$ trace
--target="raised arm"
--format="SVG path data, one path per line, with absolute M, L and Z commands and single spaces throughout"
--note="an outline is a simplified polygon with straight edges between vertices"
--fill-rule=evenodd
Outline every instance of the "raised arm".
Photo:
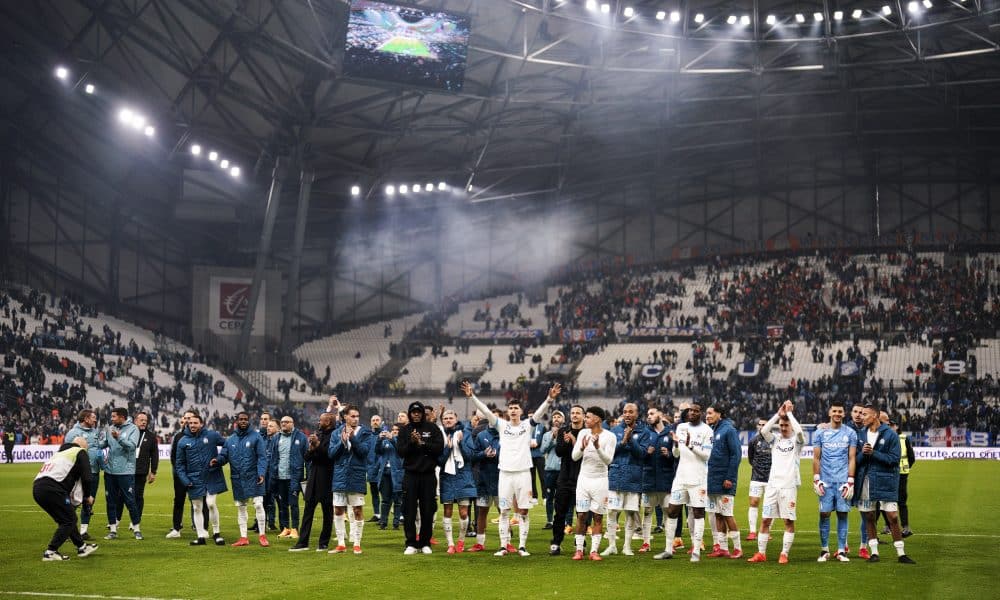
M 529 421 L 533 424 L 536 424 L 540 423 L 561 391 L 561 386 L 559 383 L 555 383 L 550 389 L 546 398 L 535 412 Z
M 466 397 L 473 401 L 480 413 L 486 416 L 489 423 L 490 427 L 495 427 L 498 420 L 497 416 L 490 410 L 488 406 L 481 401 L 475 396 L 471 383 L 467 381 L 462 383 L 461 388 Z
M 773 443 L 775 438 L 773 430 L 779 419 L 779 413 L 775 413 L 762 428 L 760 433 L 769 444 Z

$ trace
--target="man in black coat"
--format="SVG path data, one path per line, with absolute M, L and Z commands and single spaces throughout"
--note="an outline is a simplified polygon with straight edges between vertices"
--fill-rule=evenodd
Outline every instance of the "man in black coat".
M 318 431 L 308 437 L 309 445 L 304 458 L 310 465 L 310 473 L 303 496 L 305 504 L 299 530 L 299 541 L 289 549 L 293 552 L 308 550 L 314 512 L 318 503 L 322 511 L 322 527 L 318 542 L 317 551 L 327 550 L 331 535 L 332 523 L 332 481 L 334 462 L 327 453 L 330 437 L 335 428 L 337 412 L 326 412 L 320 415 Z
M 431 553 L 430 541 L 433 527 L 433 519 L 437 506 L 436 502 L 437 482 L 435 471 L 437 460 L 444 448 L 444 439 L 441 430 L 434 424 L 426 420 L 424 404 L 414 401 L 408 408 L 408 424 L 404 425 L 397 439 L 397 452 L 403 460 L 404 473 L 403 486 L 404 528 L 406 539 L 406 548 L 403 554 Z M 421 526 L 418 536 L 416 529 L 417 510 L 420 514 Z

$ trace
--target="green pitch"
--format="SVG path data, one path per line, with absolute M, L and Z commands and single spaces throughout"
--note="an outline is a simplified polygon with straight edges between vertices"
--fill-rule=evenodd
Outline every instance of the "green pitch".
M 170 526 L 172 487 L 168 472 L 147 490 L 144 541 L 134 541 L 125 528 L 119 541 L 96 540 L 101 549 L 88 558 L 78 559 L 69 542 L 61 550 L 73 558 L 63 563 L 42 563 L 40 558 L 55 525 L 32 501 L 31 483 L 39 465 L 0 465 L 0 599 L 29 591 L 35 597 L 112 597 L 232 599 L 297 598 L 463 598 L 486 599 L 581 598 L 592 599 L 685 597 L 712 598 L 997 598 L 992 574 L 1000 536 L 991 520 L 1000 510 L 997 480 L 1000 468 L 997 462 L 946 461 L 918 463 L 910 479 L 911 528 L 917 533 L 906 541 L 907 552 L 919 563 L 915 566 L 897 564 L 891 543 L 882 545 L 882 564 L 867 564 L 857 559 L 858 513 L 851 512 L 851 563 L 815 563 L 818 552 L 817 499 L 806 481 L 800 490 L 798 530 L 789 565 L 779 566 L 780 528 L 768 550 L 772 562 L 758 566 L 735 560 L 706 558 L 694 565 L 680 555 L 672 561 L 653 561 L 649 555 L 608 557 L 603 563 L 572 562 L 568 555 L 548 557 L 549 532 L 542 529 L 545 516 L 542 506 L 533 509 L 528 558 L 491 556 L 498 542 L 495 524 L 487 529 L 489 553 L 447 556 L 439 544 L 432 556 L 402 556 L 402 531 L 381 531 L 366 523 L 362 556 L 287 552 L 293 542 L 270 536 L 272 547 L 188 547 L 191 531 L 187 524 L 183 539 L 163 539 Z M 236 540 L 237 526 L 231 494 L 221 494 L 222 532 L 228 543 Z M 747 462 L 743 462 L 736 517 L 746 535 Z M 105 534 L 104 499 L 100 498 L 91 531 L 98 539 Z M 662 550 L 663 536 L 654 536 L 654 549 Z M 571 535 L 563 544 L 564 552 L 573 552 Z M 744 541 L 744 549 L 752 551 L 757 543 Z M 802 474 L 812 473 L 808 463 L 803 463 Z M 436 537 L 443 541 L 439 518 Z
M 433 54 L 425 43 L 417 39 L 401 37 L 394 37 L 384 44 L 379 51 L 391 53 L 422 58 L 432 58 Z

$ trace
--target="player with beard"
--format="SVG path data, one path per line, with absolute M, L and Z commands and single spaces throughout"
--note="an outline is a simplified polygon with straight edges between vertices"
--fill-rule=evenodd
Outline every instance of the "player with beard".
M 851 413 L 851 420 L 847 425 L 854 430 L 860 440 L 866 428 L 864 422 L 864 406 L 863 402 L 859 401 L 852 406 Z M 860 534 L 861 540 L 859 548 L 859 557 L 867 560 L 870 556 L 868 546 L 868 530 L 862 517 L 860 524 Z M 843 549 L 843 553 L 845 557 L 849 554 L 849 546 L 845 545 Z
M 367 468 L 368 458 L 374 446 L 374 438 L 370 429 L 360 423 L 360 412 L 357 407 L 349 405 L 344 408 L 342 415 L 343 423 L 330 435 L 328 455 L 334 461 L 333 484 L 334 526 L 338 540 L 338 546 L 329 552 L 333 554 L 345 552 L 345 526 L 347 507 L 351 507 L 353 512 L 349 533 L 355 555 L 362 554 L 361 543 L 364 522 L 363 515 L 367 485 Z
M 237 547 L 248 546 L 248 515 L 247 500 L 252 502 L 258 522 L 263 524 L 266 520 L 263 498 L 265 477 L 268 465 L 267 461 L 266 444 L 262 436 L 255 430 L 250 428 L 250 415 L 244 411 L 237 414 L 236 431 L 227 439 L 219 456 L 219 466 L 229 463 L 233 495 L 237 508 L 240 537 L 232 546 Z M 262 532 L 259 536 L 259 543 L 266 548 L 270 544 Z
M 748 445 L 748 458 L 751 468 L 751 479 L 749 487 L 749 504 L 748 513 L 749 533 L 747 537 L 747 541 L 753 541 L 757 539 L 757 526 L 760 501 L 763 495 L 770 472 L 771 466 L 771 446 L 760 433 L 767 420 L 758 418 L 757 433 Z
M 555 556 L 561 554 L 561 544 L 565 536 L 566 519 L 574 505 L 577 485 L 581 464 L 580 460 L 574 460 L 572 456 L 573 448 L 580 433 L 584 427 L 584 408 L 579 405 L 573 405 L 570 410 L 569 424 L 560 429 L 557 436 L 555 453 L 561 458 L 561 464 L 554 495 L 553 534 L 550 546 L 550 555 Z
M 640 554 L 649 552 L 651 548 L 652 524 L 653 515 L 657 507 L 664 509 L 667 507 L 671 488 L 674 477 L 675 463 L 673 452 L 672 428 L 665 423 L 661 411 L 654 407 L 647 411 L 647 425 L 649 429 L 650 445 L 647 450 L 643 479 L 643 491 L 641 503 L 643 509 L 642 522 L 642 531 L 643 543 L 639 550 Z M 665 535 L 667 549 L 672 547 L 671 531 Z
M 701 406 L 693 403 L 687 410 L 688 421 L 680 424 L 671 436 L 674 443 L 673 454 L 678 461 L 667 512 L 668 520 L 667 532 L 675 531 L 681 514 L 682 507 L 686 505 L 691 513 L 693 524 L 690 531 L 692 545 L 691 562 L 699 562 L 704 531 L 705 509 L 707 502 L 707 464 L 711 453 L 713 433 L 711 427 L 702 422 Z M 662 560 L 673 558 L 673 547 L 669 550 L 658 554 L 654 558 Z
M 609 468 L 609 486 L 607 532 L 608 545 L 602 556 L 617 555 L 617 519 L 619 512 L 624 512 L 624 539 L 622 553 L 627 556 L 633 555 L 631 544 L 633 536 L 642 526 L 639 516 L 640 498 L 642 492 L 644 467 L 648 449 L 651 448 L 648 431 L 643 422 L 638 419 L 638 409 L 636 404 L 631 402 L 624 405 L 622 411 L 622 422 L 611 430 L 617 441 L 614 452 L 614 459 Z

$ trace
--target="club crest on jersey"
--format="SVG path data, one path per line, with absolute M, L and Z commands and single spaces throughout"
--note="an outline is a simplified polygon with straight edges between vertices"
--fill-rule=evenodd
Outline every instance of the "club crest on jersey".
M 245 441 L 245 446 L 246 448 L 250 448 L 251 444 L 248 440 L 246 443 Z
M 207 437 L 206 437 L 202 439 L 203 444 L 209 444 L 209 441 Z

